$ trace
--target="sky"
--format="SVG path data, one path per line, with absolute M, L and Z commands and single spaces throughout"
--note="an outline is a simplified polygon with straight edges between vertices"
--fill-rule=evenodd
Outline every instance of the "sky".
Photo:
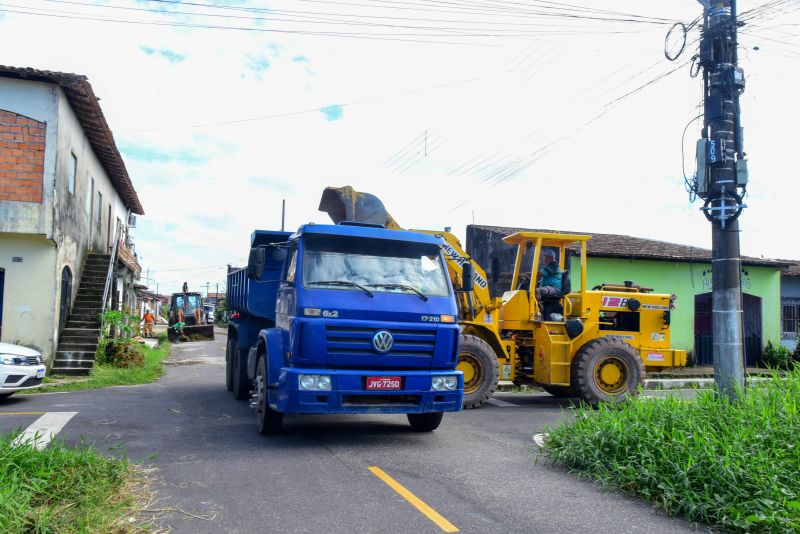
M 661 2 L 607 0 L 601 13 L 591 0 L 256 0 L 0 0 L 0 46 L 3 64 L 85 74 L 95 89 L 145 211 L 133 233 L 145 283 L 165 294 L 176 290 L 186 281 L 193 290 L 224 290 L 226 264 L 245 265 L 253 229 L 280 230 L 282 201 L 286 200 L 286 230 L 308 222 L 329 222 L 317 209 L 323 187 L 348 185 L 378 195 L 401 226 L 430 229 L 449 227 L 463 239 L 468 223 L 622 234 L 710 248 L 711 227 L 685 190 L 684 177 L 693 175 L 702 79 L 690 77 L 691 61 L 697 50 L 698 26 L 690 27 L 684 52 L 672 63 L 663 52 L 680 50 L 682 27 L 665 36 L 676 21 L 689 26 L 703 10 L 696 0 Z M 800 109 L 794 102 L 800 63 L 800 4 L 786 0 L 738 1 L 741 14 L 757 8 L 740 32 L 740 61 L 748 80 L 740 102 L 751 178 L 745 209 L 740 219 L 742 253 L 753 256 L 800 259 L 800 244 L 791 225 L 800 191 L 797 173 L 790 164 Z

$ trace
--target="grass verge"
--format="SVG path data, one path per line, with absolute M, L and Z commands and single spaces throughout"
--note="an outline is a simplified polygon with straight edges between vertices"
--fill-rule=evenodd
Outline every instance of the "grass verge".
M 57 441 L 52 442 L 45 450 L 39 451 L 29 445 L 11 447 L 14 434 L 0 435 L 0 523 L 2 531 L 24 533 L 133 532 L 139 529 L 121 520 L 134 504 L 134 498 L 130 492 L 129 479 L 131 467 L 127 460 L 105 457 L 91 449 L 72 449 Z
M 164 374 L 163 367 L 163 360 L 169 356 L 170 345 L 164 334 L 155 350 L 143 346 L 144 362 L 141 367 L 127 368 L 121 368 L 106 364 L 96 364 L 90 372 L 89 377 L 62 378 L 56 379 L 46 379 L 44 387 L 33 390 L 29 390 L 23 393 L 30 394 L 45 392 L 69 391 L 101 388 L 110 386 L 143 384 L 153 382 Z
M 601 405 L 597 411 L 581 407 L 574 422 L 549 431 L 544 450 L 549 459 L 608 487 L 645 498 L 672 514 L 721 527 L 729 531 L 800 532 L 800 442 L 800 371 L 794 371 L 779 379 L 761 382 L 750 388 L 740 400 L 732 403 L 715 397 L 712 391 L 701 392 L 691 401 L 672 397 L 661 400 L 640 398 L 620 405 Z

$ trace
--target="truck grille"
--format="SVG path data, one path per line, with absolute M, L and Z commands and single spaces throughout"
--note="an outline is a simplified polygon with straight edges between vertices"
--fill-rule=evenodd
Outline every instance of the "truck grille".
M 372 340 L 374 336 L 380 329 L 376 329 L 360 327 L 327 326 L 327 349 L 329 354 L 342 354 L 373 355 L 377 353 L 373 350 Z M 436 330 L 410 329 L 386 329 L 392 334 L 394 341 L 391 349 L 385 354 L 391 356 L 419 356 L 432 357 L 434 352 L 436 337 Z

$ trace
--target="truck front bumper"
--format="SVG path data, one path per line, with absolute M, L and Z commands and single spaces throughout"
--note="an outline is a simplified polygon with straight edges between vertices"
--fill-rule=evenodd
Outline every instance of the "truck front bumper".
M 277 411 L 284 413 L 332 414 L 405 413 L 421 413 L 461 411 L 463 399 L 463 374 L 459 371 L 373 371 L 281 368 L 277 389 L 269 390 L 270 406 Z M 301 375 L 325 375 L 331 377 L 331 389 L 327 391 L 310 391 L 299 388 L 299 377 Z M 401 381 L 401 390 L 367 390 L 365 385 L 368 377 L 399 377 Z M 432 390 L 432 380 L 433 376 L 456 376 L 458 385 L 455 390 Z

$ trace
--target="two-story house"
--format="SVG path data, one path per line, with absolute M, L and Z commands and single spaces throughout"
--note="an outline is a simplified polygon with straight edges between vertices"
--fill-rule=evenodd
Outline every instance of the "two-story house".
M 93 89 L 85 76 L 24 68 L 0 66 L 0 341 L 29 346 L 41 351 L 50 367 L 59 372 L 85 372 L 93 363 L 103 294 L 109 295 L 107 302 L 124 299 L 124 281 L 138 276 L 139 266 L 124 249 L 129 242 L 128 225 L 131 215 L 144 212 Z M 122 247 L 112 260 L 110 253 L 119 249 L 115 242 Z

